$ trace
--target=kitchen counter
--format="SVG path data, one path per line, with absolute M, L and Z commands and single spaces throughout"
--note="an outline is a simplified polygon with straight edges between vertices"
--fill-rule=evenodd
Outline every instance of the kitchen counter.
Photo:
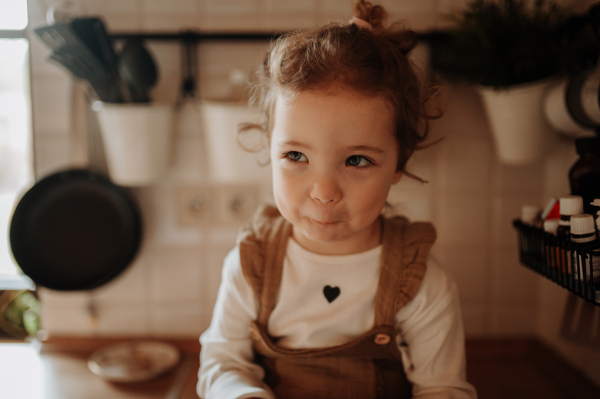
M 105 381 L 91 372 L 87 366 L 88 357 L 95 350 L 103 346 L 132 339 L 106 338 L 71 338 L 63 337 L 41 342 L 22 343 L 12 342 L 0 343 L 0 397 L 10 399 L 126 399 L 140 398 L 151 399 L 199 399 L 195 392 L 199 362 L 199 340 L 179 340 L 159 339 L 176 345 L 182 354 L 181 361 L 174 369 L 150 381 L 133 383 L 116 383 Z
M 103 346 L 125 340 L 116 338 L 52 338 L 42 343 L 4 343 L 0 339 L 0 399 L 127 399 L 137 398 L 152 399 L 198 399 L 195 392 L 199 362 L 200 345 L 198 339 L 176 340 L 160 339 L 178 346 L 183 359 L 177 368 L 157 379 L 143 383 L 117 384 L 105 381 L 93 374 L 87 367 L 87 358 L 95 350 Z M 528 399 L 542 397 L 548 399 L 600 399 L 600 388 L 564 361 L 549 347 L 537 339 L 527 338 L 501 339 L 467 339 L 467 373 L 469 380 L 476 388 L 481 399 Z

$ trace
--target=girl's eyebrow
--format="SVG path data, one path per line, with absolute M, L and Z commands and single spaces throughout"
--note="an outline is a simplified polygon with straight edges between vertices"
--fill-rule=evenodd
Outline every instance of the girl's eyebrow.
M 365 151 L 374 153 L 379 154 L 385 152 L 384 150 L 377 147 L 376 147 L 360 145 L 358 146 L 354 146 L 348 147 L 349 150 L 354 151 Z
M 313 148 L 309 145 L 298 141 L 290 140 L 286 140 L 288 141 L 280 141 L 278 144 L 281 146 L 285 146 L 298 147 L 306 149 L 310 149 Z
M 377 147 L 368 146 L 364 145 L 360 145 L 356 146 L 352 146 L 348 147 L 348 150 L 353 151 L 363 151 L 370 152 L 376 154 L 380 154 L 386 152 L 382 149 Z M 293 140 L 288 140 L 284 141 L 280 141 L 279 144 L 281 146 L 288 146 L 301 148 L 309 150 L 313 148 L 308 144 Z

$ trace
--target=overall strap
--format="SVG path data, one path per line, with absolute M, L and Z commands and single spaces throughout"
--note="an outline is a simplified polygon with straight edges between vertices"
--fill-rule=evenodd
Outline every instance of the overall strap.
M 287 246 L 287 242 L 292 232 L 292 225 L 280 215 L 279 211 L 274 206 L 264 206 L 257 211 L 251 220 L 241 231 L 238 237 L 238 244 L 243 274 L 253 289 L 259 307 L 257 320 L 262 326 L 266 326 L 270 315 L 275 306 L 278 294 L 282 273 L 282 268 Z
M 396 313 L 402 308 L 415 296 L 426 270 L 426 265 L 429 252 L 436 238 L 435 229 L 431 223 L 423 222 L 409 223 L 407 219 L 399 217 L 382 218 L 382 239 L 383 247 L 382 251 L 380 273 L 377 292 L 375 300 L 375 327 L 387 325 L 393 326 Z

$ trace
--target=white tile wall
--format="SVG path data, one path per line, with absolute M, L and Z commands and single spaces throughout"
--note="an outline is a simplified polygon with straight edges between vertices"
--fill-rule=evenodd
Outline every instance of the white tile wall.
M 486 192 L 489 187 L 491 173 L 490 169 L 493 161 L 495 162 L 493 150 L 491 143 L 484 137 L 472 139 L 449 138 L 440 144 L 440 158 L 439 183 L 441 187 L 462 190 L 477 189 L 481 192 Z M 471 127 L 465 124 L 464 129 L 468 129 Z
M 150 292 L 148 290 L 148 267 L 146 262 L 139 257 L 116 279 L 94 290 L 94 294 L 95 300 L 104 305 L 118 306 L 125 303 L 129 305 L 141 306 L 148 302 Z
M 490 277 L 489 256 L 487 248 L 468 244 L 459 245 L 453 245 L 441 246 L 444 256 L 444 268 L 452 277 L 458 286 L 462 302 L 490 302 Z
M 165 303 L 186 302 L 199 303 L 201 295 L 204 263 L 200 245 L 196 248 L 178 247 L 173 246 L 152 248 L 147 256 L 149 265 L 149 290 L 152 294 L 151 301 L 158 304 Z
M 208 327 L 205 311 L 201 310 L 198 304 L 182 303 L 178 305 L 165 307 L 159 307 L 154 310 L 151 315 L 150 327 L 149 332 L 152 334 L 162 336 L 199 336 L 199 333 Z
M 294 0 L 265 0 L 266 8 L 265 6 L 267 12 L 275 13 L 279 13 L 291 15 L 295 16 L 299 13 L 315 13 L 317 9 L 317 0 L 306 0 L 301 2 Z
M 587 352 L 574 350 L 556 335 L 564 291 L 517 264 L 515 232 L 510 222 L 520 214 L 520 205 L 534 203 L 543 205 L 551 195 L 560 196 L 569 190 L 565 172 L 575 159 L 571 141 L 562 138 L 544 163 L 520 168 L 499 166 L 479 96 L 472 88 L 447 84 L 444 88 L 445 116 L 433 124 L 433 137 L 445 137 L 442 142 L 417 154 L 408 166 L 409 170 L 430 182 L 424 185 L 405 177 L 390 193 L 390 202 L 414 220 L 430 220 L 435 223 L 439 237 L 433 251 L 459 286 L 466 331 L 469 336 L 538 334 L 559 347 L 577 365 L 590 365 L 599 358 Z M 134 264 L 115 280 L 94 293 L 99 309 L 99 324 L 94 330 L 87 312 L 88 294 L 41 291 L 44 309 L 43 324 L 47 332 L 59 334 L 141 334 L 198 336 L 208 325 L 220 281 L 223 258 L 235 243 L 237 227 L 184 227 L 177 224 L 175 192 L 179 184 L 208 182 L 208 177 L 202 133 L 194 130 L 194 115 L 186 114 L 187 122 L 174 134 L 176 156 L 168 175 L 157 185 L 132 190 L 142 210 L 145 228 L 144 244 Z M 177 31 L 191 28 L 217 31 L 287 29 L 312 27 L 326 20 L 346 21 L 351 16 L 349 0 L 295 2 L 263 0 L 182 0 L 166 2 L 157 0 L 80 0 L 72 2 L 78 12 L 103 16 L 112 31 L 164 30 Z M 37 174 L 58 168 L 69 161 L 70 97 L 70 78 L 60 69 L 44 61 L 45 47 L 32 38 L 32 65 Z M 224 98 L 229 93 L 228 76 L 233 68 L 253 72 L 269 46 L 264 43 L 204 43 L 199 46 L 200 70 L 199 90 L 203 98 Z M 179 45 L 167 42 L 152 42 L 147 44 L 160 67 L 160 80 L 151 95 L 158 101 L 174 102 L 180 93 Z M 422 3 L 385 1 L 392 14 L 407 20 L 412 27 L 421 28 L 440 22 L 440 14 L 464 4 L 463 0 L 423 1 Z M 30 0 L 33 20 L 43 24 L 42 2 Z M 272 203 L 270 182 L 260 183 L 261 198 Z
M 464 330 L 467 337 L 485 337 L 490 336 L 490 306 L 489 302 L 481 302 L 461 301 L 461 308 L 463 316 L 463 320 Z
M 508 245 L 500 245 L 493 247 L 491 259 L 491 290 L 490 294 L 492 299 L 499 302 L 504 301 L 517 301 L 526 304 L 537 306 L 539 294 L 539 283 L 543 278 L 524 267 L 519 264 L 517 248 L 515 242 Z
M 544 176 L 544 165 L 541 163 L 537 164 L 516 167 L 497 164 L 495 166 L 495 173 L 497 177 L 494 182 L 493 190 L 493 194 L 503 196 L 514 195 L 519 196 L 525 192 L 536 198 L 541 197 L 544 186 L 544 180 L 540 177 Z
M 470 193 L 462 190 L 444 192 L 439 196 L 437 201 L 438 207 L 438 222 L 437 226 L 439 241 L 441 244 L 483 246 L 488 244 L 490 235 L 489 226 L 491 218 L 489 202 L 488 196 L 475 193 Z
M 390 14 L 400 16 L 405 19 L 418 14 L 424 14 L 429 15 L 436 14 L 438 0 L 424 0 L 416 2 L 417 1 L 407 2 L 409 1 L 402 2 L 391 0 L 382 0 L 374 3 L 382 5 Z
M 161 15 L 172 15 L 176 16 L 191 15 L 197 14 L 199 9 L 199 2 L 196 0 L 171 0 L 167 2 L 160 0 L 142 0 L 141 8 L 148 14 Z
M 150 333 L 150 324 L 149 317 L 150 313 L 145 305 L 135 304 L 129 304 L 124 307 L 122 302 L 117 304 L 105 305 L 98 306 L 98 326 L 94 328 L 95 333 L 104 335 L 121 336 L 125 335 L 138 336 Z
M 259 0 L 206 0 L 205 2 L 206 12 L 211 15 L 217 15 L 222 14 L 228 15 L 243 14 L 252 14 L 259 11 Z
M 70 125 L 70 113 L 68 109 L 63 106 L 66 104 L 70 105 L 72 96 L 72 86 L 70 77 L 66 76 L 46 77 L 36 79 L 36 85 L 32 85 L 32 97 L 33 121 L 37 135 L 42 135 L 48 133 L 55 135 L 59 134 L 65 136 L 69 135 Z
M 329 0 L 317 2 L 317 5 L 321 11 L 341 16 L 342 15 L 348 15 L 348 20 L 352 14 L 352 6 L 353 2 L 350 0 Z
M 144 6 L 144 0 L 82 0 L 81 3 L 86 13 L 91 15 L 96 14 L 102 15 L 107 14 L 138 14 Z
M 40 178 L 57 171 L 70 167 L 71 148 L 71 144 L 68 137 L 62 134 L 50 135 L 34 134 L 34 153 L 35 175 Z
M 52 308 L 47 305 L 43 305 L 42 311 L 40 315 L 41 319 L 41 328 L 45 331 L 51 334 L 62 335 L 92 335 L 96 333 L 96 329 L 91 322 L 89 315 L 85 308 L 79 308 L 75 309 L 71 308 L 61 307 Z
M 495 301 L 491 308 L 490 317 L 491 335 L 502 336 L 526 336 L 530 335 L 535 331 L 538 314 L 538 308 L 536 304 L 524 303 L 521 301 L 516 300 L 514 301 Z

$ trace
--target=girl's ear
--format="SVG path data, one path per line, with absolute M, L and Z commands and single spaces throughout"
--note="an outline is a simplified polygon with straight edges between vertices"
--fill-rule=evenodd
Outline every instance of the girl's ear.
M 403 174 L 403 172 L 401 171 L 396 171 L 394 175 L 393 182 L 393 184 L 395 184 L 399 182 Z

